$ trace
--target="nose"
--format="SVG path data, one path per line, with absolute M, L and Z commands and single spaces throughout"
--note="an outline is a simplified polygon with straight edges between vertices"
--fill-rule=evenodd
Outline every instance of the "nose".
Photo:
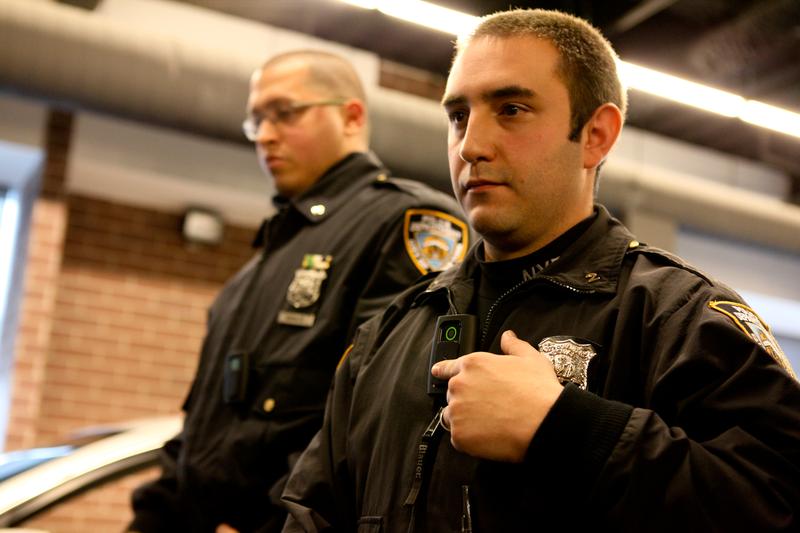
M 467 125 L 462 136 L 459 154 L 462 160 L 468 163 L 473 164 L 482 161 L 490 161 L 494 156 L 494 145 L 491 139 L 492 135 L 489 127 L 487 121 L 481 120 L 480 116 L 476 113 L 471 113 L 468 119 Z
M 257 131 L 256 142 L 262 144 L 268 144 L 276 142 L 278 138 L 278 130 L 275 124 L 274 124 L 269 120 L 264 119 L 259 122 Z

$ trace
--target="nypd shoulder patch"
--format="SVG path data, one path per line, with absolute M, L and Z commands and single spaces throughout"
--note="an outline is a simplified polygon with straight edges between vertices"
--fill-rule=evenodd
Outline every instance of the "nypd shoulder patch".
M 442 271 L 463 260 L 469 245 L 469 235 L 466 223 L 447 213 L 430 209 L 408 209 L 405 214 L 403 233 L 404 243 L 409 256 L 416 267 L 423 274 L 433 271 Z
M 710 301 L 708 307 L 723 314 L 732 320 L 736 326 L 751 338 L 754 342 L 760 346 L 783 368 L 795 379 L 798 379 L 788 360 L 770 329 L 761 319 L 756 312 L 749 307 L 741 303 L 726 301 Z

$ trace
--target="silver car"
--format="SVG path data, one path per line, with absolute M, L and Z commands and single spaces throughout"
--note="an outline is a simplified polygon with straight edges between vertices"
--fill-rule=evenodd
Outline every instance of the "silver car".
M 0 528 L 20 525 L 29 518 L 48 507 L 88 488 L 156 464 L 159 451 L 164 442 L 178 433 L 182 426 L 181 416 L 175 415 L 88 428 L 77 433 L 64 443 L 53 446 L 13 451 L 0 454 Z

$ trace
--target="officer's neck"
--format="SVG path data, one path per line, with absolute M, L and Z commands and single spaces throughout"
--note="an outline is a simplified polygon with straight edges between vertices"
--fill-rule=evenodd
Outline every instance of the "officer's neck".
M 508 235 L 498 236 L 484 236 L 484 247 L 485 261 L 489 262 L 504 261 L 527 256 L 535 253 L 558 239 L 580 223 L 594 215 L 593 206 L 589 206 L 588 210 L 577 212 L 571 217 L 562 219 L 558 224 L 554 225 L 537 235 L 512 236 Z

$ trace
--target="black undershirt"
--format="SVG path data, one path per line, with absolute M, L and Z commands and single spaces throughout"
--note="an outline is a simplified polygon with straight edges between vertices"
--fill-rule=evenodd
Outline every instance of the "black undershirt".
M 485 261 L 484 249 L 479 249 L 477 256 L 481 272 L 477 278 L 477 309 L 480 327 L 479 337 L 489 340 L 494 339 L 499 322 L 492 326 L 492 330 L 481 335 L 487 324 L 484 323 L 490 308 L 500 296 L 517 285 L 533 277 L 550 264 L 557 261 L 560 255 L 589 228 L 597 215 L 596 210 L 593 214 L 571 228 L 541 249 L 522 257 L 501 261 Z M 487 349 L 487 346 L 481 346 L 480 349 Z

